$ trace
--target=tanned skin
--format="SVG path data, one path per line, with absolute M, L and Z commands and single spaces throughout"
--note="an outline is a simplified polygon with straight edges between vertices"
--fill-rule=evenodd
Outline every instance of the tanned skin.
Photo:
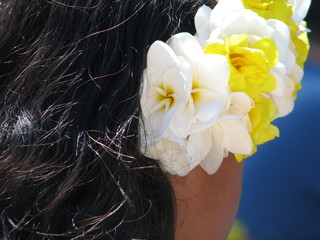
M 241 193 L 242 181 L 243 164 L 236 161 L 233 155 L 230 154 L 223 162 L 218 171 L 212 175 L 208 174 L 199 166 L 190 172 L 187 176 L 183 177 L 168 174 L 176 195 L 177 209 L 176 234 L 176 240 L 225 240 L 230 230 L 237 211 Z

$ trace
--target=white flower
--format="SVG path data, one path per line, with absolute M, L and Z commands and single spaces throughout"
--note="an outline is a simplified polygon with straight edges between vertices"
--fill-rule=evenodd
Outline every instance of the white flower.
M 210 26 L 210 20 L 209 22 L 211 12 L 212 10 L 211 8 L 205 5 L 204 5 L 200 8 L 199 8 L 196 14 L 195 19 L 195 25 L 197 32 L 195 36 L 199 39 L 198 40 L 203 47 L 205 46 L 207 38 L 208 39 L 209 39 L 211 31 Z
M 228 91 L 228 85 L 230 70 L 226 57 L 217 54 L 205 55 L 200 45 L 193 36 L 187 33 L 181 33 L 173 36 L 168 42 L 176 54 L 188 60 L 192 68 L 192 89 L 189 101 L 183 114 L 175 119 L 175 129 L 182 125 L 181 121 L 185 121 L 184 119 L 189 117 L 191 113 L 193 115 L 190 127 L 187 134 L 188 135 L 199 132 L 208 127 L 213 125 L 218 118 L 226 102 Z
M 173 117 L 182 112 L 185 108 L 187 102 L 191 93 L 192 73 L 190 65 L 182 59 L 176 56 L 170 47 L 161 41 L 155 41 L 150 47 L 147 57 L 147 67 L 145 71 L 143 82 L 143 87 L 141 99 L 141 103 L 145 127 L 150 138 L 156 138 L 162 135 L 169 126 L 172 121 Z

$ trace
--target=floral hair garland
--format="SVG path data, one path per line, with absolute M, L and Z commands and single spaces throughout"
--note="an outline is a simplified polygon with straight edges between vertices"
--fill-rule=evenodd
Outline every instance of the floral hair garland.
M 141 102 L 143 118 L 141 122 L 141 146 L 144 155 L 159 160 L 164 171 L 182 176 L 186 175 L 199 164 L 208 174 L 213 174 L 219 167 L 223 159 L 230 153 L 234 154 L 238 162 L 256 152 L 257 146 L 279 136 L 279 129 L 270 123 L 276 118 L 285 116 L 292 111 L 297 90 L 301 88 L 300 82 L 303 75 L 303 65 L 307 57 L 309 48 L 306 25 L 303 20 L 312 0 L 220 0 L 213 10 L 205 5 L 199 9 L 195 17 L 196 34 L 179 33 L 171 37 L 167 42 L 157 41 L 151 45 L 147 55 L 147 67 L 144 74 Z

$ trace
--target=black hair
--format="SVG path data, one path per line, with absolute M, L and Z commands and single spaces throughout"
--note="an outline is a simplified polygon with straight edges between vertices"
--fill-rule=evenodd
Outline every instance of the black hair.
M 0 0 L 0 225 L 0 239 L 174 239 L 175 202 L 171 186 L 156 160 L 145 158 L 139 150 L 140 86 L 148 47 L 156 40 L 166 41 L 172 34 L 183 31 L 194 32 L 193 18 L 198 8 L 209 1 L 177 0 Z

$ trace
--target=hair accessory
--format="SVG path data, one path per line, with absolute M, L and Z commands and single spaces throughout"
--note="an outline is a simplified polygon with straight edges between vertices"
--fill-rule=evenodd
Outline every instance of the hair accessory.
M 196 34 L 180 33 L 174 35 L 165 43 L 157 40 L 151 45 L 147 55 L 147 65 L 144 74 L 141 102 L 143 117 L 141 121 L 141 144 L 142 152 L 145 156 L 159 160 L 164 171 L 182 176 L 186 175 L 195 167 L 199 165 L 209 174 L 213 174 L 219 167 L 224 157 L 231 153 L 235 154 L 237 161 L 241 160 L 257 151 L 257 146 L 279 136 L 279 129 L 271 123 L 274 119 L 288 114 L 292 111 L 297 90 L 301 88 L 300 82 L 303 75 L 303 67 L 309 48 L 306 24 L 303 20 L 310 5 L 310 0 L 281 0 L 277 1 L 267 0 L 220 0 L 214 9 L 204 6 L 199 9 L 195 17 Z

